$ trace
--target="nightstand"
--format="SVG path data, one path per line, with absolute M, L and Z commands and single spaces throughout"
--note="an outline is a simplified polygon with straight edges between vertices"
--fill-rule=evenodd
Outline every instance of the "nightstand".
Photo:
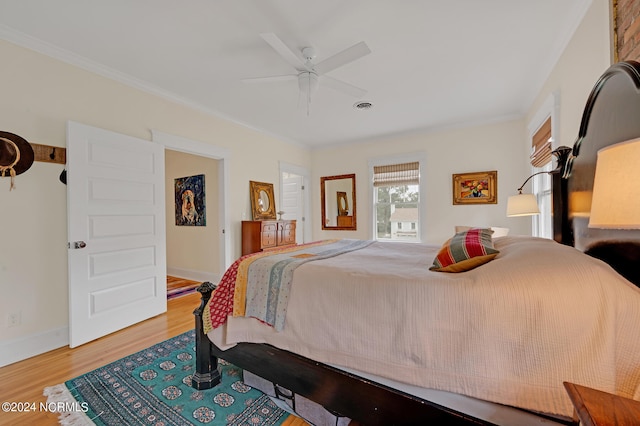
M 580 421 L 582 426 L 631 426 L 640 425 L 640 402 L 576 384 L 564 382 L 564 385 L 574 406 L 576 414 Z

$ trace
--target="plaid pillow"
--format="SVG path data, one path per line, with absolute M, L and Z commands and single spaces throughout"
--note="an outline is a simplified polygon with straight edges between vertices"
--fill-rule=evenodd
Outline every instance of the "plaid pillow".
M 493 230 L 486 228 L 473 228 L 471 229 L 457 233 L 443 245 L 436 257 L 433 264 L 429 269 L 442 272 L 462 272 L 467 271 L 490 261 L 500 252 L 494 248 L 492 238 Z

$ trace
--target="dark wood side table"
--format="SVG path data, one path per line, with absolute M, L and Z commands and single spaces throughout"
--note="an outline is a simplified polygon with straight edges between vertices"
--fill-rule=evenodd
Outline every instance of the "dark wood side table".
M 640 402 L 587 387 L 567 382 L 563 382 L 575 409 L 575 413 L 579 419 L 582 426 L 636 426 L 640 425 Z

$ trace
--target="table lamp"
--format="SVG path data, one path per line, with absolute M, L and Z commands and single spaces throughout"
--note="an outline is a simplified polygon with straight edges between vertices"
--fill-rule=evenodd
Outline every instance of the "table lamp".
M 640 138 L 611 145 L 598 151 L 589 224 L 589 228 L 618 229 L 640 229 L 640 197 L 638 193 L 638 184 L 635 175 L 640 164 Z

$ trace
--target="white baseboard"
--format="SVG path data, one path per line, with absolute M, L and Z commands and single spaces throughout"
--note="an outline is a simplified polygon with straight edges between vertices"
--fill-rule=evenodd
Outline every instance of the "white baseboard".
M 68 327 L 62 327 L 60 328 L 38 333 L 6 341 L 0 342 L 0 367 L 4 366 L 68 345 L 69 343 L 69 332 Z
M 208 281 L 214 284 L 217 284 L 221 278 L 219 274 L 203 271 L 192 270 L 172 267 L 167 267 L 167 275 L 197 281 L 203 282 Z

